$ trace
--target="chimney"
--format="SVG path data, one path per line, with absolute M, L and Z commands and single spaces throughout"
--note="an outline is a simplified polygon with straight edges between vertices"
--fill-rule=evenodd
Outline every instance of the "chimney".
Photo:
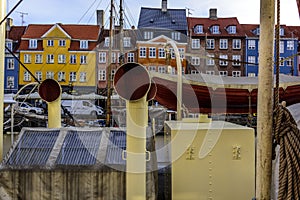
M 209 13 L 209 19 L 213 20 L 217 20 L 217 8 L 210 8 Z
M 6 23 L 6 31 L 10 31 L 10 30 L 13 25 L 13 19 L 11 18 L 7 18 Z
M 100 27 L 104 26 L 104 10 L 97 10 L 96 13 L 97 21 L 97 25 L 101 26 Z
M 162 0 L 162 12 L 167 12 L 167 0 Z

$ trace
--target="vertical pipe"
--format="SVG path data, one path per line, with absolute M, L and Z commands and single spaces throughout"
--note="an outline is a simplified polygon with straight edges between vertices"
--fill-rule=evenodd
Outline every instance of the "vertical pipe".
M 259 65 L 258 86 L 258 108 L 257 131 L 257 150 L 256 179 L 256 198 L 259 200 L 266 200 L 270 199 L 272 171 L 272 138 L 273 116 L 273 73 L 274 69 L 273 65 L 274 51 L 274 41 L 275 7 L 275 0 L 261 0 L 260 5 L 260 39 L 259 37 L 260 45 L 259 51 L 260 53 Z
M 2 161 L 3 155 L 3 128 L 4 114 L 3 110 L 4 102 L 4 64 L 5 53 L 4 49 L 5 45 L 5 23 L 2 23 L 0 26 L 0 112 L 1 110 L 0 115 L 0 161 Z M 0 0 L 0 22 L 3 18 L 4 19 L 6 11 L 6 1 L 4 0 Z
M 146 158 L 145 154 L 146 148 L 146 129 L 148 117 L 148 104 L 145 97 L 137 101 L 126 101 L 127 111 L 126 117 L 127 129 L 127 141 L 126 148 L 127 153 L 126 162 L 127 169 L 126 178 L 126 200 L 146 200 Z
M 61 97 L 58 98 L 58 99 L 52 102 L 47 102 L 48 108 L 48 128 L 61 128 Z

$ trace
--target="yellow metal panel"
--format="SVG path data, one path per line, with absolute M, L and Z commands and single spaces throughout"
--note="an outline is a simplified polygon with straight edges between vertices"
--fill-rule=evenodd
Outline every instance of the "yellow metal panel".
M 220 199 L 224 200 L 239 199 L 252 199 L 255 195 L 255 147 L 254 130 L 250 128 L 245 127 L 225 122 L 199 123 L 171 122 L 166 122 L 166 131 L 171 133 L 171 139 L 172 178 L 172 196 L 173 200 L 195 200 Z M 199 153 L 204 141 L 214 143 L 205 157 L 201 158 Z M 206 135 L 212 132 L 215 133 L 219 131 L 219 137 L 206 138 Z

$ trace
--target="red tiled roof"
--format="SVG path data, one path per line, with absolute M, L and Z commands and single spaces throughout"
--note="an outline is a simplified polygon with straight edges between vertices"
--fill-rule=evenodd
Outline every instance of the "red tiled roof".
M 48 25 L 42 24 L 29 24 L 27 27 L 27 28 L 22 38 L 30 38 L 34 39 L 41 38 L 41 36 L 47 32 L 53 25 L 49 24 Z
M 199 18 L 189 17 L 187 18 L 188 24 L 188 29 L 192 34 L 192 36 L 212 36 L 217 37 L 215 36 L 224 37 L 222 36 L 231 37 L 244 37 L 245 35 L 245 33 L 238 20 L 236 17 L 226 18 L 219 18 L 215 19 L 205 18 Z M 215 35 L 217 34 L 211 34 L 210 30 L 208 29 L 213 25 L 219 25 L 221 34 Z M 197 25 L 203 25 L 203 34 L 196 34 L 193 32 L 193 28 Z M 235 34 L 228 34 L 228 32 L 224 29 L 231 25 L 235 25 L 237 33 Z
M 26 28 L 26 26 L 12 26 L 8 34 L 8 38 L 14 41 L 17 41 L 21 39 L 22 35 L 23 35 Z
M 241 24 L 241 25 L 244 30 L 247 37 L 257 37 L 259 36 L 254 33 L 253 34 L 253 30 L 254 30 L 260 26 L 257 24 Z

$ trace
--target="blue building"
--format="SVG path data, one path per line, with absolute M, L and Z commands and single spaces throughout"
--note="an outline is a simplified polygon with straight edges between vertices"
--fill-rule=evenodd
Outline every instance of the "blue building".
M 297 61 L 297 57 L 298 39 L 294 33 L 293 27 L 282 25 L 280 28 L 280 43 L 279 47 L 280 55 L 280 73 L 288 75 L 298 76 Z M 245 76 L 257 76 L 259 72 L 259 67 L 258 62 L 259 64 L 259 36 L 260 32 L 259 25 L 249 24 L 242 24 L 243 27 L 246 33 L 245 57 Z M 274 62 L 275 60 L 276 53 L 276 48 L 274 51 Z M 276 71 L 274 67 L 274 74 Z M 275 68 L 275 63 L 274 66 Z
M 19 65 L 20 67 L 18 60 L 6 49 L 5 48 L 4 77 L 4 93 L 16 93 L 18 90 L 18 79 Z M 7 48 L 8 48 L 13 52 L 15 56 L 19 57 L 18 49 L 20 42 L 20 40 L 26 28 L 26 26 L 13 26 L 9 25 L 12 23 L 7 23 L 6 36 L 5 44 Z

